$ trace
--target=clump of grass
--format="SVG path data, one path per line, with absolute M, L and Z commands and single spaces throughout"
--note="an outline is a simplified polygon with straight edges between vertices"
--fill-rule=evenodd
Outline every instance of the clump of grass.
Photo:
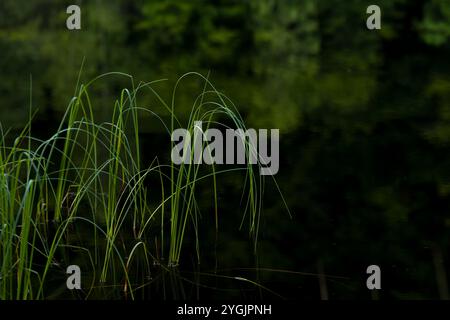
M 0 299 L 39 299 L 57 296 L 56 292 L 64 291 L 65 267 L 73 263 L 74 256 L 85 258 L 78 261 L 90 275 L 90 284 L 84 284 L 81 298 L 89 298 L 94 290 L 104 290 L 106 297 L 135 297 L 136 291 L 146 285 L 152 264 L 157 263 L 166 268 L 179 266 L 186 235 L 192 228 L 199 260 L 201 240 L 198 233 L 200 211 L 196 197 L 196 187 L 200 181 L 209 180 L 212 185 L 216 233 L 219 228 L 219 202 L 217 194 L 217 175 L 241 169 L 246 178 L 243 195 L 246 203 L 242 219 L 248 219 L 249 227 L 256 248 L 262 204 L 263 181 L 250 164 L 240 168 L 219 170 L 214 166 L 205 174 L 196 163 L 176 166 L 171 163 L 161 163 L 158 157 L 149 167 L 143 167 L 140 146 L 139 124 L 142 112 L 157 116 L 166 132 L 169 143 L 172 130 L 183 127 L 194 133 L 195 121 L 201 121 L 208 127 L 225 116 L 238 128 L 245 130 L 245 124 L 231 101 L 217 91 L 207 78 L 195 73 L 185 74 L 175 85 L 171 101 L 168 103 L 158 95 L 153 86 L 155 82 L 135 84 L 131 76 L 120 73 L 107 73 L 77 87 L 76 93 L 71 100 L 56 132 L 49 139 L 43 140 L 33 137 L 31 111 L 29 123 L 11 146 L 6 144 L 7 131 L 0 130 Z M 120 76 L 129 80 L 131 87 L 122 90 L 114 104 L 110 121 L 97 123 L 95 119 L 96 109 L 89 94 L 92 85 L 111 76 Z M 195 101 L 187 123 L 183 126 L 177 118 L 176 100 L 178 86 L 189 77 L 196 77 L 204 81 L 204 88 Z M 169 120 L 153 112 L 151 108 L 139 105 L 138 98 L 143 90 L 150 90 L 165 109 Z M 156 176 L 161 183 L 151 189 L 159 189 L 160 199 L 155 202 L 153 193 L 144 182 L 151 176 Z M 55 273 L 60 281 L 58 285 L 54 284 Z M 173 146 L 168 143 L 167 154 Z

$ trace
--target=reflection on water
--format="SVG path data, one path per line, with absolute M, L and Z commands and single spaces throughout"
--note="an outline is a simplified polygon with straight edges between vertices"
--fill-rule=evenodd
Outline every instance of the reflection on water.
M 79 71 L 84 57 L 81 80 L 85 82 L 103 72 L 120 71 L 133 75 L 135 82 L 169 79 L 152 85 L 163 101 L 170 102 L 174 83 L 184 72 L 197 71 L 209 77 L 216 87 L 234 102 L 250 128 L 281 128 L 280 170 L 277 181 L 294 216 L 291 220 L 285 212 L 275 184 L 267 180 L 259 254 L 253 258 L 245 232 L 238 231 L 241 177 L 231 175 L 221 181 L 218 192 L 222 198 L 223 226 L 216 244 L 214 232 L 207 228 L 201 232 L 207 240 L 202 250 L 206 267 L 195 276 L 174 277 L 172 271 L 148 274 L 150 282 L 159 277 L 184 298 L 179 279 L 186 279 L 194 293 L 196 276 L 207 288 L 199 291 L 227 293 L 232 298 L 231 288 L 239 288 L 238 294 L 246 296 L 246 284 L 211 276 L 217 264 L 226 276 L 233 277 L 233 268 L 255 268 L 255 259 L 260 270 L 249 275 L 274 291 L 288 296 L 308 299 L 321 297 L 316 275 L 319 269 L 327 276 L 326 286 L 330 298 L 371 298 L 365 286 L 365 269 L 370 264 L 380 265 L 383 273 L 383 296 L 389 298 L 436 298 L 448 296 L 447 281 L 450 216 L 450 122 L 449 5 L 447 1 L 424 1 L 419 4 L 400 1 L 378 1 L 383 10 L 383 26 L 381 32 L 370 32 L 364 28 L 366 3 L 302 0 L 279 3 L 268 1 L 211 4 L 205 1 L 153 1 L 135 5 L 121 0 L 84 4 L 84 26 L 81 32 L 68 32 L 60 27 L 65 18 L 59 7 L 48 4 L 43 8 L 35 0 L 23 7 L 19 1 L 3 0 L 0 23 L 0 118 L 3 130 L 13 128 L 7 138 L 13 142 L 15 133 L 28 123 L 31 85 L 32 110 L 39 110 L 33 122 L 33 133 L 43 139 L 53 133 L 75 90 Z M 155 118 L 143 113 L 140 131 L 145 165 L 153 159 L 154 153 L 164 154 L 170 150 L 164 129 Z M 129 79 L 111 77 L 95 85 L 92 97 L 98 122 L 107 119 L 120 89 L 131 85 Z M 186 119 L 196 95 L 203 89 L 200 81 L 191 80 L 184 83 L 177 97 L 177 109 Z M 163 105 L 151 91 L 139 97 L 138 105 L 153 110 L 163 117 L 168 116 Z M 195 268 L 194 257 L 186 257 L 190 264 L 183 273 Z M 206 215 L 204 225 L 215 222 Z M 208 195 L 206 187 L 198 193 Z M 202 210 L 211 211 L 207 203 Z

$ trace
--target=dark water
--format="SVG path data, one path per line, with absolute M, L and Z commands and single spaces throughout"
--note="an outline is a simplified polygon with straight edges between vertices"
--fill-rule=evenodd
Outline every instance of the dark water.
M 19 11 L 19 1 L 5 0 L 1 5 L 0 34 L 0 118 L 3 128 L 13 128 L 8 138 L 12 139 L 27 122 L 31 73 L 33 109 L 39 110 L 33 124 L 33 134 L 47 139 L 54 132 L 75 89 L 79 70 L 83 60 L 82 83 L 103 72 L 120 71 L 133 75 L 136 83 L 164 78 L 169 80 L 153 86 L 163 99 L 170 101 L 174 83 L 184 73 L 194 71 L 207 75 L 216 88 L 233 101 L 250 128 L 279 128 L 281 133 L 280 172 L 275 176 L 293 217 L 289 218 L 275 184 L 267 178 L 258 254 L 254 256 L 246 229 L 240 230 L 242 175 L 230 174 L 220 178 L 218 189 L 222 218 L 220 231 L 216 240 L 211 203 L 199 202 L 204 212 L 200 234 L 203 239 L 201 267 L 197 265 L 193 238 L 187 238 L 185 263 L 179 270 L 163 272 L 157 264 L 148 279 L 158 284 L 139 293 L 144 297 L 240 297 L 275 297 L 272 293 L 235 279 L 215 277 L 215 272 L 230 277 L 249 277 L 285 297 L 317 300 L 326 293 L 330 299 L 369 299 L 374 297 L 366 287 L 366 267 L 375 263 L 382 268 L 382 290 L 378 297 L 388 299 L 424 299 L 448 297 L 450 173 L 450 87 L 449 6 L 446 1 L 379 1 L 383 11 L 382 30 L 370 31 L 365 28 L 365 1 L 288 1 L 277 4 L 265 0 L 257 3 L 221 2 L 155 1 L 149 2 L 101 1 L 85 4 L 82 31 L 69 32 L 64 28 L 65 12 L 55 5 L 31 0 Z M 155 154 L 169 159 L 169 138 L 154 118 L 142 116 L 140 132 L 144 166 L 149 165 Z M 129 81 L 122 78 L 110 78 L 95 85 L 92 94 L 98 122 L 107 119 L 114 101 Z M 201 93 L 202 82 L 193 78 L 185 81 L 177 98 L 180 119 L 186 119 L 194 97 Z M 144 92 L 139 103 L 167 117 L 160 104 Z M 201 199 L 207 199 L 212 186 L 204 184 L 197 190 Z M 320 286 L 318 274 L 327 274 L 325 288 Z M 56 285 L 65 274 L 54 279 Z

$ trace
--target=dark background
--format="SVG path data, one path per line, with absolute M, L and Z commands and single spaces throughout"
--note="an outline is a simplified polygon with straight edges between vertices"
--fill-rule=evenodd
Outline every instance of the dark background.
M 33 107 L 38 113 L 33 124 L 33 134 L 47 138 L 55 130 L 73 94 L 83 59 L 82 82 L 105 72 L 120 71 L 133 75 L 136 82 L 168 78 L 157 88 L 162 97 L 169 100 L 175 81 L 186 72 L 195 71 L 205 75 L 235 103 L 250 128 L 279 128 L 281 133 L 280 170 L 276 177 L 293 217 L 289 217 L 273 181 L 267 179 L 263 217 L 257 259 L 251 254 L 252 246 L 245 230 L 239 231 L 240 215 L 239 211 L 242 177 L 230 175 L 219 179 L 222 223 L 215 255 L 214 235 L 205 231 L 202 252 L 207 265 L 216 263 L 223 274 L 233 275 L 240 268 L 250 268 L 253 275 L 257 261 L 259 283 L 285 297 L 307 299 L 428 299 L 449 298 L 447 273 L 449 264 L 450 198 L 450 2 L 446 0 L 379 0 L 374 3 L 366 1 L 298 0 L 218 1 L 204 0 L 100 1 L 0 0 L 0 120 L 3 128 L 11 128 L 11 140 L 28 122 L 31 78 Z M 151 161 L 153 153 L 168 156 L 161 126 L 154 125 L 154 118 L 143 118 L 141 131 L 143 150 L 148 152 L 143 161 Z M 112 79 L 95 86 L 96 116 L 100 122 L 107 117 L 111 104 L 127 83 Z M 373 294 L 366 287 L 366 267 L 372 264 L 380 265 L 382 272 L 382 290 Z M 187 118 L 191 96 L 201 92 L 201 82 L 187 82 L 181 95 L 178 111 Z M 380 5 L 382 12 L 382 30 L 371 31 L 366 28 L 366 8 L 371 4 Z M 66 6 L 78 4 L 82 12 L 82 30 L 66 30 Z M 152 100 L 144 97 L 139 101 L 144 107 L 164 113 Z M 236 292 L 211 290 L 211 296 L 236 296 Z M 212 216 L 206 214 L 202 224 L 214 223 Z M 204 212 L 211 212 L 211 203 L 204 201 Z M 216 285 L 222 289 L 228 286 L 215 279 Z M 208 194 L 209 186 L 198 192 Z

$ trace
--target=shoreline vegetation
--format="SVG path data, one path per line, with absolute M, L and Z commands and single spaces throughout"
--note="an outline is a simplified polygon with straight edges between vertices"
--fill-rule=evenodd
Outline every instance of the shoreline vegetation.
M 176 83 L 171 102 L 167 104 L 152 88 L 152 82 L 135 85 L 131 76 L 121 73 L 113 72 L 98 77 L 84 85 L 79 84 L 56 133 L 47 140 L 33 138 L 33 121 L 31 100 L 29 123 L 11 147 L 4 144 L 7 133 L 2 130 L 0 149 L 0 219 L 1 223 L 0 254 L 0 299 L 41 299 L 56 296 L 52 290 L 60 291 L 66 276 L 62 276 L 61 284 L 55 285 L 53 273 L 63 274 L 68 265 L 79 264 L 83 274 L 83 290 L 78 295 L 87 299 L 99 288 L 109 297 L 136 298 L 137 291 L 144 296 L 145 287 L 151 284 L 152 274 L 151 269 L 156 265 L 165 270 L 177 270 L 180 264 L 186 238 L 195 239 L 195 254 L 199 265 L 201 240 L 197 231 L 201 223 L 200 210 L 197 204 L 196 185 L 205 179 L 212 187 L 211 206 L 215 224 L 210 226 L 218 236 L 220 225 L 220 202 L 217 195 L 217 176 L 237 170 L 246 176 L 242 194 L 243 214 L 241 228 L 247 220 L 248 230 L 256 253 L 262 204 L 264 178 L 258 175 L 250 164 L 242 167 L 219 170 L 213 165 L 206 172 L 196 164 L 183 164 L 161 163 L 157 156 L 147 168 L 142 166 L 139 135 L 139 113 L 149 113 L 158 118 L 167 131 L 167 152 L 173 145 L 169 134 L 182 125 L 176 117 L 176 90 L 187 77 L 195 77 L 204 82 L 204 89 L 195 100 L 186 128 L 192 132 L 196 120 L 208 125 L 226 116 L 239 129 L 246 130 L 244 122 L 230 100 L 216 90 L 207 78 L 197 73 L 184 74 Z M 111 122 L 95 123 L 95 107 L 90 100 L 89 89 L 92 84 L 110 76 L 126 77 L 130 80 L 131 88 L 122 90 L 114 105 Z M 143 89 L 148 89 L 155 94 L 170 116 L 170 122 L 166 122 L 149 108 L 139 106 L 138 97 Z M 157 177 L 161 185 L 147 186 L 146 181 L 149 176 Z M 259 286 L 251 280 L 243 279 L 248 283 Z

